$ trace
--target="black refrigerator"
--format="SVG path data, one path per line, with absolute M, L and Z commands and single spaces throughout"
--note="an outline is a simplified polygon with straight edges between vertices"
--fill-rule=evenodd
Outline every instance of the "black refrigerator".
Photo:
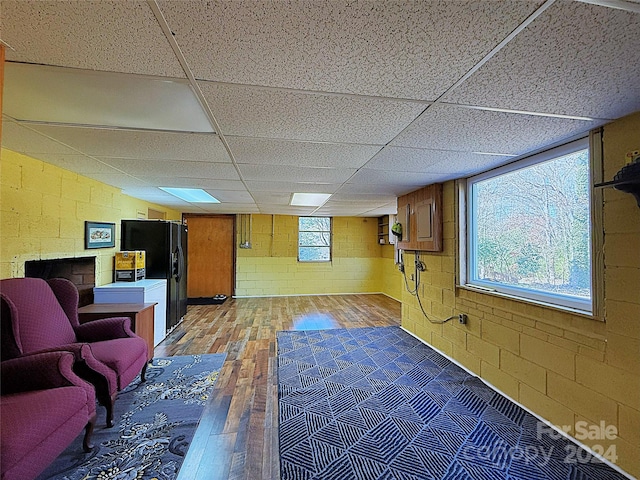
M 166 331 L 170 331 L 181 321 L 187 310 L 187 227 L 181 223 L 169 221 L 155 220 L 121 220 L 121 247 L 122 251 L 144 250 L 146 254 L 145 277 L 151 279 L 167 279 L 167 308 Z

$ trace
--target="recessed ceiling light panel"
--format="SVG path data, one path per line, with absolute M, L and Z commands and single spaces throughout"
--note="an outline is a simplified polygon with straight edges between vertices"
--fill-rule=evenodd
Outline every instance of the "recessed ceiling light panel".
M 290 205 L 295 206 L 318 206 L 322 205 L 327 201 L 331 194 L 319 193 L 294 193 L 291 198 Z
M 45 123 L 105 127 L 211 133 L 215 131 L 187 80 L 108 72 L 7 62 L 4 71 L 4 96 L 3 113 L 18 120 Z
M 220 201 L 215 198 L 205 191 L 201 189 L 181 188 L 163 187 L 159 187 L 160 189 L 185 201 L 192 203 L 220 203 Z

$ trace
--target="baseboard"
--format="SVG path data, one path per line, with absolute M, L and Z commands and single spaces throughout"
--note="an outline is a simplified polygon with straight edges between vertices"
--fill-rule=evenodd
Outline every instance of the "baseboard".
M 260 295 L 233 295 L 232 298 L 259 298 L 282 297 L 290 297 L 313 296 L 329 296 L 352 295 L 384 295 L 390 297 L 382 292 L 349 292 L 345 293 L 322 293 L 300 294 L 282 294 Z

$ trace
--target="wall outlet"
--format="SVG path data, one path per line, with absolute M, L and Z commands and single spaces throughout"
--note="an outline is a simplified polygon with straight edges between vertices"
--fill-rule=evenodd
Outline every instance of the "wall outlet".
M 465 314 L 459 314 L 458 317 L 459 323 L 462 324 L 466 324 L 467 322 L 467 315 Z

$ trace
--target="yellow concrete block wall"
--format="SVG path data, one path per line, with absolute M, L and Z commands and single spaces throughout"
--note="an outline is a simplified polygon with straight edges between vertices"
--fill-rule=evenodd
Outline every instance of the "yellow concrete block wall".
M 401 302 L 403 286 L 403 278 L 395 263 L 394 250 L 394 245 L 386 244 L 381 246 L 380 270 L 381 280 L 381 292 Z
M 32 158 L 3 148 L 0 157 L 0 278 L 24 277 L 24 263 L 28 260 L 89 256 L 96 256 L 96 285 L 102 285 L 113 282 L 113 258 L 120 245 L 120 219 L 137 218 L 139 212 L 146 213 L 151 208 L 166 212 L 168 219 L 180 220 L 182 213 L 121 194 L 119 189 Z M 116 224 L 115 248 L 85 250 L 84 245 L 84 221 L 112 222 Z
M 297 262 L 298 227 L 298 217 L 281 215 L 251 215 L 251 249 L 237 249 L 235 295 L 240 296 L 369 293 L 383 292 L 399 300 L 400 294 L 398 274 L 393 272 L 393 249 L 390 259 L 382 257 L 383 249 L 377 242 L 377 218 L 355 217 L 332 217 L 332 262 L 303 263 Z M 395 278 L 395 283 L 385 277 L 390 271 Z M 239 227 L 236 242 L 241 242 Z
M 415 298 L 402 289 L 402 323 L 405 328 L 448 355 L 538 415 L 558 426 L 564 426 L 583 443 L 592 446 L 596 452 L 608 451 L 617 455 L 616 464 L 636 477 L 640 476 L 640 257 L 637 251 L 640 240 L 640 209 L 631 195 L 609 188 L 604 193 L 605 320 L 601 321 L 559 310 L 459 288 L 455 284 L 455 270 L 458 259 L 455 234 L 457 218 L 454 183 L 449 181 L 444 187 L 444 252 L 435 254 L 421 253 L 421 259 L 428 267 L 422 275 L 421 297 L 424 309 L 434 321 L 464 312 L 469 316 L 467 326 L 454 321 L 443 325 L 430 324 L 421 311 Z M 640 148 L 640 112 L 604 126 L 604 179 L 611 179 L 624 164 L 626 153 Z M 601 421 L 617 430 L 614 439 L 587 439 L 580 428 L 586 426 L 599 426 Z M 414 254 L 405 254 L 406 275 L 413 273 Z

